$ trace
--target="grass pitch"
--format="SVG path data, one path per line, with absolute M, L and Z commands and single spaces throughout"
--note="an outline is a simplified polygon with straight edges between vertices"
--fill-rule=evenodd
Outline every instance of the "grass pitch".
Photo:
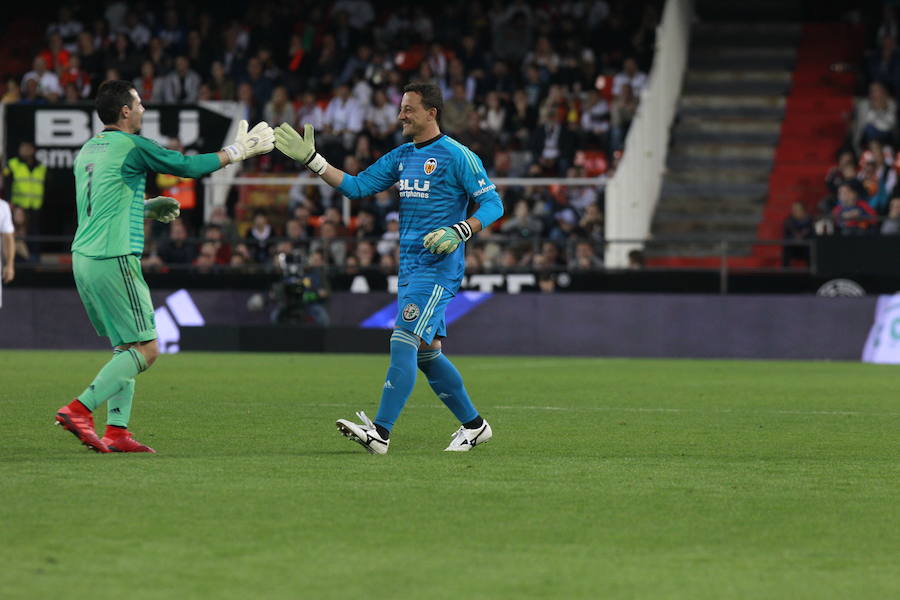
M 50 425 L 56 409 L 82 390 L 109 356 L 101 352 L 0 352 L 0 598 L 126 597 L 130 600 L 188 598 L 686 598 L 900 598 L 900 369 L 848 363 L 609 360 L 542 358 L 454 358 L 478 407 L 494 428 L 494 440 L 466 454 L 442 453 L 457 425 L 421 378 L 395 430 L 388 456 L 371 456 L 338 434 L 332 422 L 364 408 L 374 418 L 387 356 L 325 355 L 191 354 L 164 357 L 139 379 L 131 427 L 137 438 L 158 449 L 158 455 L 95 455 L 79 445 L 72 435 Z M 106 409 L 97 412 L 101 431 Z

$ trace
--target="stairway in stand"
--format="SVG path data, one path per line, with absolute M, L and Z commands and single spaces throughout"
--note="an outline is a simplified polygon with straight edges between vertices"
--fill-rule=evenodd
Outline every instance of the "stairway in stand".
M 781 247 L 750 242 L 781 239 L 781 224 L 795 198 L 813 205 L 823 191 L 823 179 L 834 154 L 846 134 L 845 114 L 852 102 L 853 75 L 831 71 L 834 64 L 860 57 L 853 29 L 841 24 L 803 24 L 801 5 L 787 2 L 738 7 L 706 2 L 706 20 L 693 27 L 689 64 L 670 149 L 666 174 L 652 226 L 653 239 L 645 246 L 648 266 L 717 267 L 721 262 L 723 240 L 728 240 L 728 263 L 734 267 L 780 266 Z
M 679 109 L 679 118 L 674 128 L 666 174 L 652 229 L 653 236 L 670 242 L 648 245 L 647 253 L 652 263 L 676 266 L 713 266 L 721 253 L 720 240 L 754 238 L 763 213 L 771 170 L 783 115 L 801 26 L 793 23 L 741 23 L 713 22 L 695 26 L 692 35 L 689 66 Z M 729 253 L 750 256 L 752 247 L 747 243 L 729 245 Z

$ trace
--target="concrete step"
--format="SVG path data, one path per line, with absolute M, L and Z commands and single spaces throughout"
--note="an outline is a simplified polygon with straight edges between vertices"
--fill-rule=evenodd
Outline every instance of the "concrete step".
M 675 221 L 693 219 L 693 220 L 702 219 L 711 215 L 724 218 L 726 217 L 738 219 L 752 219 L 754 223 L 758 222 L 762 213 L 762 203 L 742 203 L 732 202 L 728 199 L 715 198 L 715 202 L 698 202 L 687 199 L 682 203 L 667 200 L 661 200 L 654 216 L 654 221 Z
M 739 196 L 764 197 L 768 192 L 768 182 L 742 183 L 684 183 L 672 182 L 667 179 L 663 182 L 661 195 L 701 197 L 708 196 L 718 197 Z
M 717 132 L 695 131 L 684 131 L 676 129 L 673 133 L 673 138 L 676 144 L 685 143 L 713 143 L 724 144 L 747 143 L 777 145 L 779 138 L 779 133 L 753 132 Z
M 743 3 L 725 2 L 721 0 L 699 0 L 695 5 L 695 12 L 702 21 L 709 22 L 757 22 L 762 23 L 775 21 L 782 22 L 801 22 L 807 18 L 804 2 L 780 0 L 755 0 Z
M 744 119 L 757 119 L 782 120 L 784 116 L 784 107 L 767 107 L 761 106 L 751 107 L 735 105 L 727 106 L 705 106 L 701 105 L 687 106 L 682 104 L 678 110 L 680 118 L 725 119 L 729 118 Z
M 756 229 L 762 217 L 757 217 L 753 220 L 745 219 L 738 217 L 732 219 L 720 218 L 705 220 L 695 219 L 685 219 L 678 221 L 661 221 L 655 218 L 650 229 L 654 237 L 669 237 L 676 236 L 693 237 L 699 235 L 708 235 L 721 237 L 728 236 L 733 236 L 746 239 L 756 235 Z
M 678 213 L 665 211 L 657 213 L 654 218 L 654 227 L 657 231 L 661 227 L 676 229 L 682 228 L 686 231 L 703 231 L 707 230 L 736 231 L 755 229 L 761 219 L 761 213 L 730 213 L 708 214 L 704 215 L 692 213 Z
M 772 45 L 778 47 L 790 47 L 798 45 L 801 35 L 793 33 L 768 35 L 752 34 L 745 34 L 693 33 L 690 42 L 691 49 L 703 49 L 724 46 L 732 48 L 759 48 L 765 45 L 763 40 L 767 41 L 771 40 Z
M 737 82 L 782 83 L 790 84 L 792 77 L 791 71 L 785 69 L 757 70 L 723 69 L 719 70 L 708 69 L 710 70 L 688 71 L 684 83 L 689 84 Z
M 696 168 L 686 167 L 680 168 L 668 166 L 665 176 L 665 181 L 678 184 L 706 184 L 710 185 L 725 184 L 767 183 L 772 169 L 766 167 L 760 168 L 723 167 L 718 169 Z
M 650 241 L 645 244 L 644 254 L 648 257 L 717 257 L 722 255 L 722 247 L 720 243 L 715 241 L 693 241 L 688 240 L 678 242 L 670 241 Z M 728 245 L 727 255 L 745 257 L 750 255 L 752 251 L 752 243 L 733 243 Z
M 691 72 L 706 70 L 711 70 L 715 71 L 731 69 L 736 70 L 740 69 L 751 70 L 793 70 L 795 63 L 795 57 L 775 57 L 769 58 L 761 57 L 723 57 L 712 54 L 699 56 L 690 55 L 688 68 Z
M 790 92 L 791 85 L 790 81 L 717 81 L 715 82 L 702 82 L 686 83 L 683 90 L 683 94 L 690 95 L 714 95 L 731 97 L 736 96 L 786 95 Z
M 725 35 L 734 34 L 740 35 L 747 34 L 766 36 L 770 34 L 786 35 L 790 34 L 801 35 L 803 28 L 803 24 L 794 22 L 753 22 L 735 21 L 731 22 L 723 21 L 710 21 L 694 24 L 691 32 L 704 35 L 713 34 L 721 34 Z
M 765 38 L 759 38 L 757 44 L 753 46 L 748 46 L 721 44 L 708 47 L 703 46 L 695 48 L 691 46 L 689 55 L 692 60 L 695 58 L 700 59 L 713 58 L 722 60 L 733 59 L 741 59 L 792 60 L 796 58 L 797 50 L 794 45 L 768 45 Z
M 773 162 L 771 158 L 756 159 L 744 158 L 710 157 L 694 157 L 676 156 L 670 152 L 667 162 L 667 171 L 690 171 L 723 172 L 729 170 L 765 171 L 767 173 L 771 172 Z
M 675 144 L 670 153 L 676 159 L 687 158 L 738 159 L 773 160 L 776 147 L 768 144 L 754 144 L 750 143 L 742 144 L 731 143 L 727 144 L 693 143 Z
M 679 106 L 683 108 L 713 108 L 720 109 L 727 108 L 731 110 L 742 109 L 784 109 L 786 102 L 785 96 L 764 94 L 738 96 L 715 94 L 694 94 L 688 93 L 682 95 Z
M 706 117 L 684 116 L 676 122 L 675 132 L 710 133 L 741 133 L 745 134 L 762 133 L 778 135 L 781 129 L 781 121 L 774 119 L 747 118 L 726 116 L 727 117 Z

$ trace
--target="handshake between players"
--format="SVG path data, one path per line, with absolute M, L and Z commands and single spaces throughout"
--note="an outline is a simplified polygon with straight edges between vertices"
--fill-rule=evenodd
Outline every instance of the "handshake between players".
M 239 124 L 237 135 L 234 142 L 223 149 L 233 163 L 255 156 L 267 153 L 276 148 L 291 159 L 301 163 L 312 171 L 328 181 L 332 177 L 325 177 L 330 166 L 325 158 L 315 150 L 314 127 L 310 124 L 305 124 L 303 136 L 287 123 L 283 123 L 274 129 L 263 120 L 248 131 L 248 122 L 242 119 Z M 423 244 L 432 254 L 451 254 L 458 248 L 459 244 L 469 240 L 474 232 L 465 220 L 453 225 L 436 229 L 424 237 Z M 339 184 L 344 174 L 332 168 L 334 172 L 335 184 Z

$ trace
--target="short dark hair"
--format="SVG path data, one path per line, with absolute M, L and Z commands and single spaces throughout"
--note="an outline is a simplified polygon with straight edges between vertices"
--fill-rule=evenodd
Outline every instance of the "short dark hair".
M 120 111 L 123 106 L 131 106 L 133 99 L 131 92 L 135 87 L 132 82 L 123 80 L 112 80 L 104 82 L 100 85 L 95 102 L 95 108 L 102 123 L 106 125 L 114 124 L 120 119 Z
M 436 117 L 437 122 L 440 124 L 443 108 L 443 99 L 441 90 L 439 86 L 433 83 L 427 82 L 413 82 L 406 85 L 403 89 L 404 94 L 410 92 L 420 94 L 423 106 L 427 109 L 435 108 L 437 110 Z

